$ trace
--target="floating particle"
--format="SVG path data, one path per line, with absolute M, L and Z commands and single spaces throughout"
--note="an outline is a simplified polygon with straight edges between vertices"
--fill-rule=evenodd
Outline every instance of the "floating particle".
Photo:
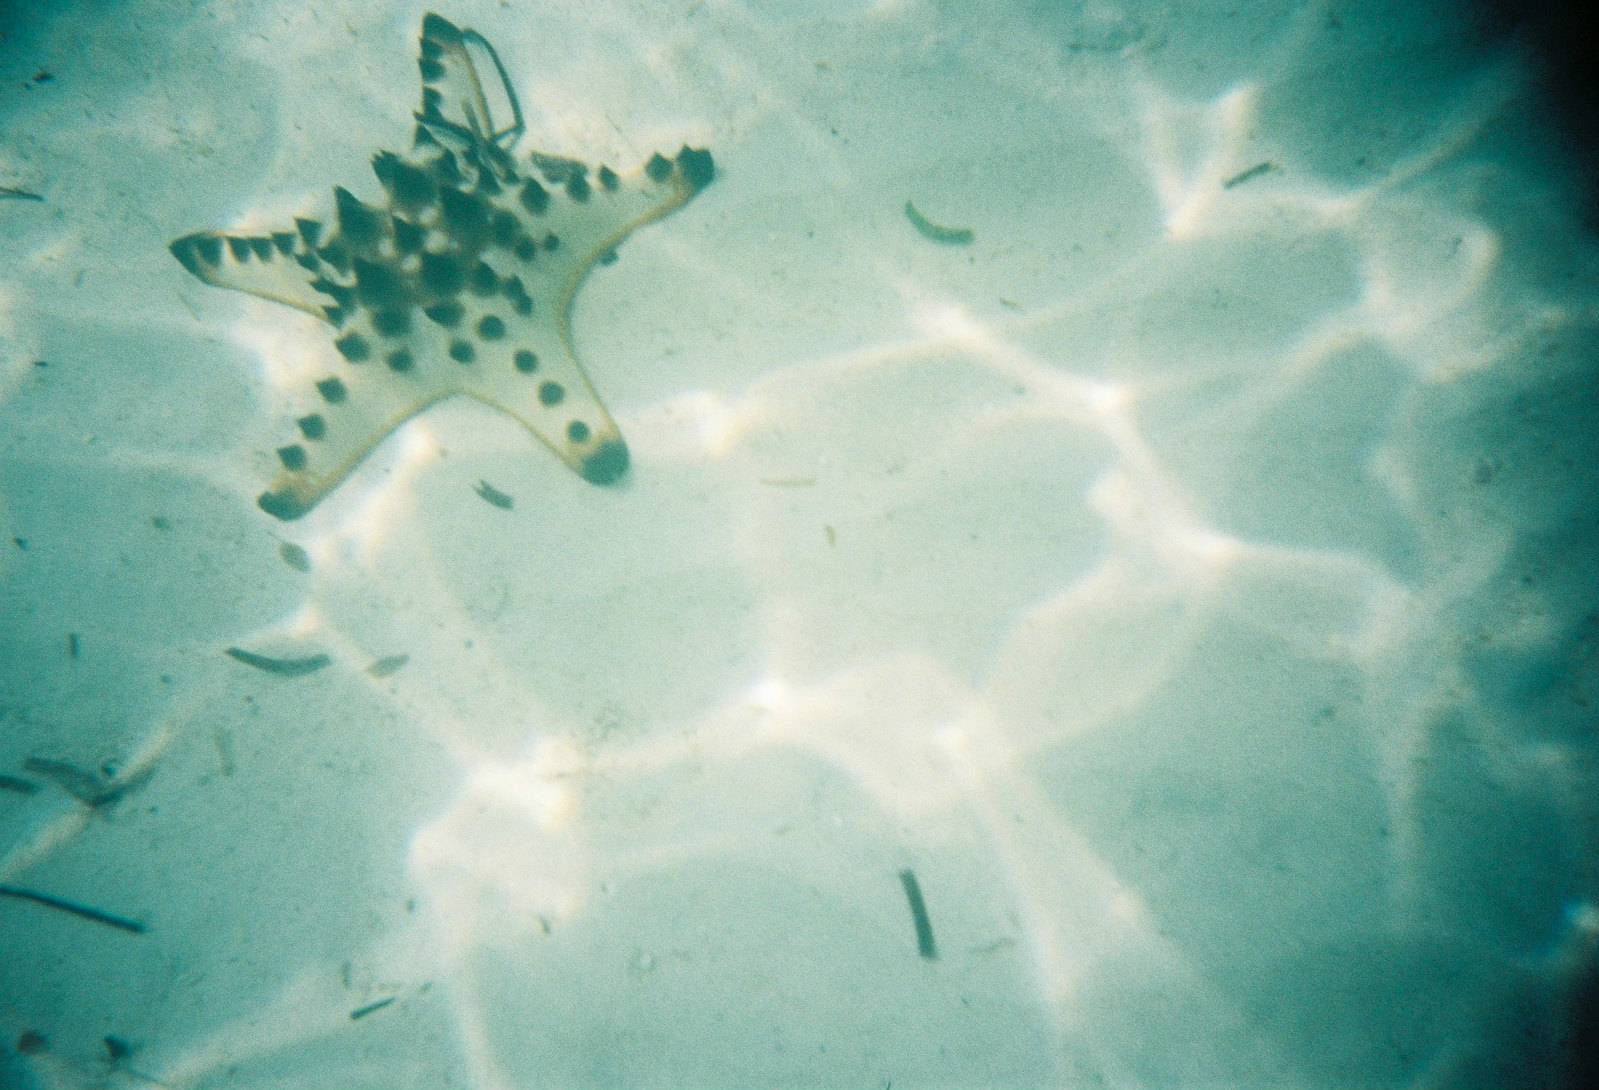
M 0 884 L 0 895 L 27 901 L 133 933 L 144 933 L 148 927 L 141 922 L 30 889 Z
M 304 573 L 311 571 L 311 559 L 309 554 L 302 546 L 289 542 L 281 542 L 279 551 L 281 559 L 294 570 Z
M 404 653 L 384 656 L 372 663 L 366 670 L 369 676 L 378 679 L 389 677 L 408 664 L 410 656 Z
M 53 780 L 60 788 L 91 808 L 105 807 L 142 788 L 154 775 L 154 765 L 148 765 L 124 776 L 117 776 L 114 766 L 108 765 L 99 773 L 86 771 L 67 762 L 48 758 L 30 757 L 23 762 L 24 769 Z
M 975 235 L 973 230 L 965 228 L 952 228 L 938 225 L 925 218 L 917 209 L 912 201 L 907 200 L 904 210 L 906 217 L 919 234 L 932 241 L 947 245 L 968 245 L 974 241 Z
M 1274 164 L 1270 161 L 1264 161 L 1250 168 L 1232 176 L 1222 183 L 1224 189 L 1229 190 L 1263 175 L 1274 169 Z
M 219 769 L 224 777 L 231 777 L 236 770 L 231 733 L 222 725 L 213 721 L 210 725 L 210 731 L 214 749 L 218 757 Z
M 936 947 L 928 913 L 918 881 L 913 871 L 909 869 L 899 871 L 899 877 L 909 904 L 916 936 L 919 955 L 924 959 L 933 960 L 937 958 Z
M 40 789 L 38 784 L 26 779 L 9 775 L 0 774 L 0 789 L 20 794 L 36 794 Z
M 359 1020 L 396 1002 L 398 996 L 389 996 L 357 1008 L 351 1011 L 349 1016 L 351 1021 Z
M 269 657 L 234 647 L 226 649 L 226 654 L 238 661 L 268 673 L 291 678 L 301 677 L 320 670 L 331 663 L 330 657 L 323 653 L 302 657 L 287 658 Z
M 513 508 L 513 498 L 508 494 L 496 489 L 485 480 L 481 480 L 474 490 L 478 495 L 491 504 L 502 509 L 509 510 Z

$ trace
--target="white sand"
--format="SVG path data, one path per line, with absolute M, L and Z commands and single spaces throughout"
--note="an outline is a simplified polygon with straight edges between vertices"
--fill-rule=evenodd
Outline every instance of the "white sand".
M 0 771 L 40 787 L 0 792 L 0 880 L 146 922 L 141 935 L 0 897 L 0 1084 L 203 1087 L 1467 1085 L 1550 1071 L 1566 993 L 1596 945 L 1593 569 L 1595 256 L 1521 58 L 1447 7 L 998 3 L 463 0 L 439 11 L 493 41 L 521 97 L 529 147 L 624 166 L 687 142 L 713 150 L 720 175 L 689 207 L 636 234 L 578 296 L 577 348 L 634 452 L 622 488 L 588 486 L 514 423 L 477 404 L 449 403 L 406 425 L 306 520 L 279 524 L 254 506 L 291 421 L 283 385 L 335 360 L 328 338 L 303 314 L 200 284 L 165 249 L 190 230 L 281 225 L 343 186 L 375 198 L 369 155 L 410 142 L 419 7 L 154 1 L 13 14 L 0 64 L 0 182 L 44 196 L 0 206 Z M 93 813 L 30 757 L 150 781 Z M 275 678 L 225 657 L 226 647 L 333 659 L 306 678 Z M 925 895 L 939 958 L 921 959 L 898 871 L 912 868 Z M 929 242 L 902 214 L 908 198 L 932 221 L 976 232 L 966 248 Z M 515 498 L 507 512 L 473 494 L 481 479 Z M 281 542 L 307 550 L 309 574 L 282 561 Z M 381 680 L 365 668 L 396 653 L 410 660 Z

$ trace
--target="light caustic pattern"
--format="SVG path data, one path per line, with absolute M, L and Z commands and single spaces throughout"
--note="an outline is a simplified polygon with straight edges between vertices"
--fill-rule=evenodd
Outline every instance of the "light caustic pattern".
M 1184 77 L 1189 28 L 1109 5 L 1047 24 L 1013 12 L 974 27 L 913 2 L 831 12 L 711 5 L 694 34 L 657 25 L 646 8 L 553 5 L 542 39 L 492 34 L 503 55 L 538 56 L 538 42 L 603 38 L 520 85 L 539 144 L 598 159 L 688 140 L 727 166 L 716 187 L 593 279 L 573 329 L 635 457 L 623 489 L 595 490 L 471 407 L 447 406 L 415 421 L 290 534 L 304 575 L 283 574 L 273 539 L 237 565 L 238 585 L 292 578 L 185 643 L 327 653 L 334 665 L 305 680 L 255 676 L 235 663 L 189 668 L 118 774 L 168 767 L 116 814 L 116 834 L 154 844 L 166 882 L 220 884 L 250 929 L 144 890 L 157 942 L 213 924 L 174 982 L 112 1011 L 146 1043 L 127 1063 L 173 1086 L 258 1085 L 317 1072 L 343 1084 L 1006 1084 L 1208 1083 L 1452 1085 L 1484 1072 L 1519 995 L 1557 997 L 1598 936 L 1589 876 L 1557 862 L 1592 849 L 1583 755 L 1558 729 L 1559 701 L 1513 709 L 1514 669 L 1582 671 L 1559 659 L 1583 613 L 1560 578 L 1522 579 L 1529 539 L 1553 533 L 1575 504 L 1539 461 L 1551 444 L 1478 424 L 1569 379 L 1595 318 L 1588 287 L 1542 278 L 1536 241 L 1563 213 L 1528 196 L 1491 138 L 1526 108 L 1522 66 L 1499 52 L 1440 82 L 1368 164 L 1340 169 L 1294 125 L 1334 30 L 1318 7 L 1273 22 L 1235 77 L 1199 91 Z M 83 806 L 42 793 L 0 864 L 0 883 L 45 882 L 54 859 L 112 834 Z M 316 352 L 313 335 L 252 306 L 217 338 L 276 359 Z M 181 466 L 203 503 L 251 503 L 248 473 L 141 447 L 115 459 Z M 908 196 L 933 220 L 972 226 L 970 247 L 932 246 L 899 215 Z M 918 874 L 939 955 L 921 959 L 897 873 Z M 645 62 L 597 105 L 575 91 L 614 55 Z M 95 1064 L 63 1043 L 28 1061 L 68 1082 Z M 1543 830 L 1563 848 L 1480 843 L 1487 828 Z M 160 639 L 129 622 L 125 643 L 160 663 Z M 181 859 L 199 829 L 235 847 Z M 516 500 L 508 511 L 471 495 L 480 480 Z M 300 851 L 262 843 L 261 828 L 282 828 Z M 363 668 L 403 651 L 405 665 L 372 678 Z M 692 122 L 649 113 L 669 96 Z M 451 15 L 488 33 L 489 12 Z

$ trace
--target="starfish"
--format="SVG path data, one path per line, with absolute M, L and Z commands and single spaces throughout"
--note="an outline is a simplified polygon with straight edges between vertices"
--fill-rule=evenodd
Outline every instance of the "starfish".
M 628 174 L 533 150 L 521 163 L 511 153 L 524 128 L 510 80 L 492 46 L 479 34 L 429 12 L 422 21 L 419 64 L 423 91 L 410 153 L 377 152 L 372 166 L 385 194 L 381 205 L 365 203 L 340 186 L 334 189 L 334 222 L 297 217 L 293 229 L 252 236 L 205 230 L 173 241 L 170 251 L 189 272 L 204 281 L 299 308 L 330 324 L 340 361 L 305 394 L 294 441 L 276 449 L 282 470 L 257 502 L 265 512 L 284 521 L 301 517 L 348 476 L 363 457 L 399 426 L 443 398 L 465 394 L 516 417 L 586 480 L 602 486 L 620 480 L 629 466 L 627 447 L 575 356 L 569 317 L 575 293 L 596 264 L 609 262 L 628 233 L 679 208 L 714 179 L 711 153 L 684 145 L 673 159 L 658 153 Z M 474 55 L 492 61 L 512 114 L 510 125 L 495 129 Z

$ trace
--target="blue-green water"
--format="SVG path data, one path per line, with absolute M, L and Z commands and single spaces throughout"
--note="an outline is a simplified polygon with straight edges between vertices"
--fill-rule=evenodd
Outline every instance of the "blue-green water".
M 333 186 L 381 203 L 372 154 L 412 147 L 423 7 L 364 3 L 80 3 L 12 10 L 0 28 L 0 887 L 0 1086 L 1473 1086 L 1558 1084 L 1599 936 L 1595 867 L 1595 257 L 1576 160 L 1549 122 L 1537 55 L 1451 4 L 467 1 L 436 9 L 494 46 L 524 117 L 518 170 L 531 150 L 629 169 L 686 145 L 715 155 L 715 181 L 598 265 L 571 307 L 571 342 L 632 455 L 621 483 L 590 485 L 513 418 L 459 397 L 408 419 L 299 520 L 260 509 L 317 381 L 343 374 L 363 405 L 405 377 L 343 358 L 319 316 L 201 282 L 167 248 L 193 231 L 267 238 L 305 216 L 334 220 Z M 477 52 L 493 121 L 507 109 Z

